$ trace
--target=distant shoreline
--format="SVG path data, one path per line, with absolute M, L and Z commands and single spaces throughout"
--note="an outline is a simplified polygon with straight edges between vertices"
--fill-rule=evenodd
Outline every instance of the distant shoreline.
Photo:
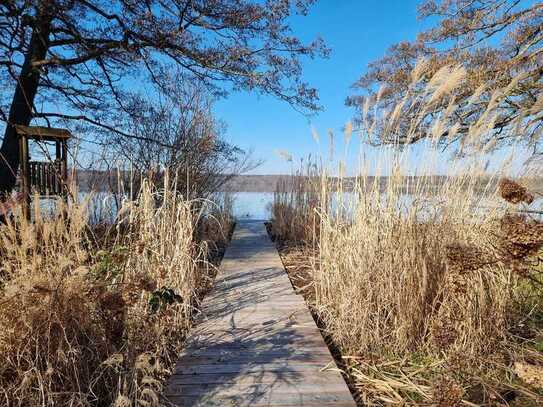
M 280 182 L 286 182 L 293 177 L 290 175 L 240 175 L 233 177 L 224 184 L 217 192 L 245 192 L 268 193 L 276 192 L 278 186 Z M 118 184 L 117 173 L 115 172 L 80 170 L 77 173 L 77 184 L 81 192 L 96 191 L 106 191 L 111 189 L 108 186 L 116 187 Z M 343 179 L 343 190 L 350 191 L 356 182 L 356 177 L 347 177 Z M 437 187 L 443 183 L 447 177 L 442 175 L 437 175 L 433 176 L 425 176 L 432 178 L 432 182 Z M 384 189 L 388 176 L 379 177 L 369 176 L 366 181 L 371 183 L 378 179 Z M 543 190 L 543 178 L 532 179 L 532 186 L 539 190 Z M 422 178 L 419 176 L 409 176 L 404 179 L 411 184 Z M 487 185 L 488 179 L 482 178 L 480 183 L 482 187 Z M 337 178 L 332 177 L 331 182 L 337 181 Z

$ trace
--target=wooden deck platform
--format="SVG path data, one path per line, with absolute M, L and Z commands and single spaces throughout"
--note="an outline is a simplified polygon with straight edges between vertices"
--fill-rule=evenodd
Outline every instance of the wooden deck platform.
M 238 223 L 230 246 L 227 250 L 213 289 L 203 304 L 203 310 L 190 334 L 173 376 L 169 380 L 165 396 L 168 401 L 177 406 L 336 406 L 340 407 L 356 405 L 302 297 L 295 293 L 274 246 L 268 237 L 262 221 L 245 221 Z

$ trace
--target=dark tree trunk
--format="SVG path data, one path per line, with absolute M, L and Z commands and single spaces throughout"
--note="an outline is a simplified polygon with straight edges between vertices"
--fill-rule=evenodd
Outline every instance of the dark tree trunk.
M 32 108 L 38 88 L 40 77 L 40 71 L 32 67 L 33 61 L 41 60 L 45 58 L 48 50 L 52 16 L 49 1 L 43 1 L 39 7 L 34 24 L 28 51 L 18 78 L 17 84 L 10 108 L 8 120 L 0 152 L 0 195 L 6 195 L 15 187 L 17 172 L 20 164 L 19 151 L 19 145 L 14 124 L 29 125 L 32 118 Z

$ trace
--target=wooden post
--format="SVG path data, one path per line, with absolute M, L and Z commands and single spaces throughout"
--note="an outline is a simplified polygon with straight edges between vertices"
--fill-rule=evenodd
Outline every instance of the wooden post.
M 63 196 L 66 203 L 68 203 L 69 187 L 68 179 L 67 164 L 67 157 L 68 153 L 67 142 L 66 140 L 62 140 L 62 148 L 61 169 L 63 184 L 62 186 L 63 190 Z
M 64 144 L 61 141 L 57 140 L 55 142 L 55 148 L 56 154 L 55 156 L 56 160 L 60 160 L 61 158 L 61 143 Z
M 29 167 L 28 144 L 28 140 L 26 136 L 21 136 L 19 140 L 20 144 L 20 152 L 21 174 L 21 182 L 23 197 L 22 206 L 23 216 L 28 220 L 30 220 L 30 188 L 28 175 L 29 173 Z

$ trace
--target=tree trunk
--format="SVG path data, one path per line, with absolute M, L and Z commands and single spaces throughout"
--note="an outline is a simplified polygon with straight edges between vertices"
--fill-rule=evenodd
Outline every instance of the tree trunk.
M 19 151 L 19 144 L 14 125 L 29 125 L 32 118 L 32 110 L 40 79 L 40 71 L 32 67 L 33 61 L 42 60 L 46 57 L 49 45 L 49 38 L 52 18 L 50 1 L 43 1 L 38 7 L 38 12 L 34 23 L 28 51 L 18 78 L 17 84 L 10 108 L 8 121 L 0 150 L 0 195 L 9 194 L 15 186 L 17 172 L 20 164 Z

